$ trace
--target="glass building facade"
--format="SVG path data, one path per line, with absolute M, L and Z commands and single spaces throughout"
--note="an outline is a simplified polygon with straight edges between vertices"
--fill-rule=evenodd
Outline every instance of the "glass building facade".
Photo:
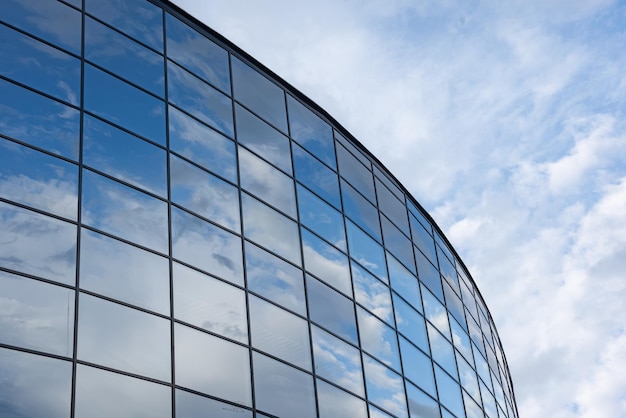
M 494 323 L 468 271 L 432 219 L 382 165 L 323 110 L 240 49 L 167 1 L 127 0 L 1 0 L 0 5 L 0 417 L 213 417 L 332 417 L 516 418 L 517 414 L 510 375 Z

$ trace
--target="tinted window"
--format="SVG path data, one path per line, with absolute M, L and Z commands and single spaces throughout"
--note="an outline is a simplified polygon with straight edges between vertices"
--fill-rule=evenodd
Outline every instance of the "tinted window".
M 291 136 L 301 145 L 306 149 L 325 163 L 332 167 L 336 167 L 334 141 L 331 127 L 318 116 L 299 102 L 288 95 L 289 119 Z
M 353 302 L 317 280 L 307 275 L 307 296 L 309 304 L 309 312 L 311 320 L 354 344 L 358 344 Z
M 296 179 L 337 208 L 341 208 L 338 180 L 337 175 L 331 170 L 297 145 L 294 145 L 293 150 L 295 173 Z

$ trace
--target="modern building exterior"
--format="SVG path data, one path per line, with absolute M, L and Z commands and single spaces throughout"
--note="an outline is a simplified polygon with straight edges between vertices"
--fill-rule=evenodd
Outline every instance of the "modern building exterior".
M 0 417 L 210 417 L 224 418 L 281 417 L 401 417 L 514 418 L 518 416 L 509 371 L 493 321 L 467 269 L 435 223 L 389 171 L 326 112 L 237 47 L 165 0 L 4 0 L 0 2 Z

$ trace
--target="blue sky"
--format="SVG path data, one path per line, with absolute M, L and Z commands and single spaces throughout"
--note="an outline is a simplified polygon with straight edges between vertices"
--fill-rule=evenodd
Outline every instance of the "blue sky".
M 437 1 L 381 0 L 294 2 L 285 0 L 263 1 L 176 1 L 180 5 L 252 55 L 322 106 L 372 151 L 431 213 L 468 266 L 494 316 L 511 368 L 521 417 L 626 417 L 626 279 L 626 53 L 626 3 L 611 0 Z

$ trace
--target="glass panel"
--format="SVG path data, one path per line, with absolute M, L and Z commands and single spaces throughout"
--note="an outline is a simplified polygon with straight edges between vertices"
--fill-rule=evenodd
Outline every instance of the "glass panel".
M 433 373 L 433 368 L 431 359 L 405 339 L 400 337 L 400 347 L 402 355 L 402 363 L 405 377 L 409 379 L 423 390 L 425 391 L 434 397 L 436 397 L 435 383 Z
M 337 156 L 340 174 L 352 185 L 372 202 L 376 202 L 376 195 L 374 187 L 374 182 L 372 173 L 342 146 L 337 146 Z
M 78 110 L 66 106 L 8 82 L 0 79 L 0 126 L 0 133 L 74 160 L 78 160 L 80 123 Z
M 474 358 L 477 372 L 483 383 L 484 383 L 491 387 L 490 375 L 488 367 L 486 362 L 482 355 L 475 350 L 474 351 Z
M 351 222 L 347 221 L 347 228 L 348 243 L 351 257 L 372 272 L 384 282 L 388 282 L 386 269 L 384 252 L 381 246 Z
M 230 93 L 230 81 L 228 61 L 228 53 L 222 48 L 217 45 L 195 30 L 168 14 L 166 15 L 167 55 L 200 77 L 227 93 Z
M 409 216 L 410 220 L 412 236 L 413 243 L 417 246 L 422 253 L 428 257 L 429 261 L 434 264 L 437 264 L 437 260 L 435 246 L 434 241 L 432 237 L 416 219 L 412 216 Z
M 355 298 L 357 302 L 388 323 L 393 325 L 391 298 L 389 288 L 368 272 L 356 264 L 352 262 L 352 275 L 354 283 Z
M 457 371 L 454 350 L 451 344 L 433 327 L 429 323 L 427 325 L 428 334 L 431 348 L 432 358 L 440 364 L 448 373 L 457 378 Z
M 421 282 L 429 288 L 437 297 L 440 301 L 444 301 L 441 279 L 438 269 L 432 265 L 420 251 L 415 251 L 415 256 L 417 267 L 418 276 Z
M 392 416 L 387 413 L 384 412 L 374 406 L 370 404 L 368 404 L 370 418 L 393 418 Z
M 429 346 L 426 332 L 426 328 L 424 318 L 401 299 L 394 294 L 394 303 L 395 313 L 398 330 L 400 332 L 412 342 L 425 352 L 429 354 Z
M 84 90 L 85 109 L 91 111 L 104 118 L 162 145 L 165 145 L 165 104 L 160 100 L 139 90 L 124 82 L 90 65 L 85 65 L 85 86 Z
M 387 254 L 387 258 L 389 270 L 389 276 L 392 288 L 396 291 L 416 309 L 420 312 L 423 312 L 418 281 L 416 277 L 411 273 L 399 262 L 395 258 L 389 254 Z
M 289 120 L 291 136 L 302 146 L 329 166 L 335 168 L 336 166 L 333 134 L 330 125 L 325 122 L 310 110 L 292 97 L 288 95 Z
M 350 271 L 348 263 L 348 257 L 323 241 L 305 229 L 302 229 L 302 240 L 304 259 L 304 265 L 307 271 L 313 274 L 338 290 L 350 296 L 352 295 L 352 286 L 350 278 Z
M 337 175 L 327 167 L 309 154 L 300 147 L 294 144 L 293 149 L 294 166 L 296 179 L 331 204 L 337 208 L 341 207 L 338 179 Z
M 467 326 L 465 321 L 463 304 L 460 299 L 448 284 L 447 282 L 443 282 L 443 286 L 445 295 L 447 309 L 451 313 L 454 318 L 458 320 L 461 325 L 466 329 Z
M 312 376 L 258 353 L 254 353 L 253 358 L 256 407 L 273 415 L 283 417 L 292 417 L 313 418 L 317 416 L 316 411 L 313 381 Z
M 385 247 L 409 268 L 413 272 L 415 272 L 413 253 L 413 247 L 409 239 L 386 218 L 387 217 L 381 216 Z
M 0 241 L 0 266 L 67 284 L 75 284 L 76 254 L 76 226 L 23 209 L 0 202 L 0 230 L 2 234 Z
M 453 260 L 454 258 L 451 251 L 448 247 L 441 235 L 437 232 L 435 232 L 434 236 L 437 244 L 437 247 L 438 257 L 441 257 L 442 253 L 450 260 Z
M 383 213 L 384 213 L 403 231 L 408 235 L 409 231 L 409 226 L 407 214 L 407 210 L 402 200 L 401 201 L 385 187 L 383 186 L 381 182 L 377 179 L 376 183 L 379 207 Z
M 313 348 L 315 357 L 315 370 L 317 375 L 325 378 L 351 391 L 360 396 L 364 396 L 363 376 L 360 353 L 357 349 L 315 326 L 312 327 Z
M 170 321 L 140 311 L 84 294 L 80 294 L 79 301 L 78 342 L 77 355 L 79 359 L 130 372 L 170 382 L 170 354 Z
M 484 411 L 489 418 L 497 418 L 498 416 L 496 408 L 495 400 L 491 393 L 487 389 L 485 385 L 481 382 L 480 384 L 482 396 Z
M 174 107 L 169 106 L 169 124 L 170 146 L 171 150 L 176 152 L 194 162 L 232 182 L 237 182 L 237 171 L 235 143 L 231 140 L 193 119 Z
M 409 200 L 407 200 L 407 206 L 410 212 L 419 222 L 427 231 L 431 236 L 432 234 L 432 227 L 430 223 L 426 218 L 426 217 L 417 207 L 414 203 Z
M 464 417 L 464 410 L 461 392 L 459 385 L 440 368 L 435 366 L 436 379 L 440 402 L 458 417 Z
M 164 314 L 169 316 L 170 306 L 169 265 L 167 259 L 149 252 L 82 228 L 81 232 L 80 283 L 81 288 L 148 309 Z
M 162 10 L 153 4 L 142 0 L 86 0 L 86 11 L 94 15 L 98 18 L 110 24 L 123 32 L 160 51 L 163 49 L 163 25 Z M 136 18 L 141 15 L 141 19 Z
M 209 125 L 217 129 L 230 137 L 234 136 L 233 127 L 232 103 L 229 97 L 225 95 L 208 84 L 202 81 L 182 68 L 168 60 L 168 98 L 170 102 L 178 106 Z
M 402 378 L 389 369 L 368 356 L 364 355 L 364 362 L 368 399 L 397 416 L 406 418 L 408 416 L 403 382 Z
M 69 289 L 44 283 L 9 273 L 0 271 L 0 287 L 2 291 L 0 298 L 0 305 L 2 309 L 2 320 L 0 320 L 0 343 L 18 346 L 65 356 L 71 356 L 73 351 L 74 301 L 74 291 Z
M 171 197 L 172 201 L 202 216 L 234 231 L 240 232 L 239 192 L 237 188 L 176 156 L 170 155 L 170 177 Z
M 292 175 L 292 161 L 290 157 L 290 146 L 288 138 L 264 122 L 246 109 L 237 104 L 235 110 L 238 142 L 242 144 L 284 171 Z
M 122 35 L 106 26 L 92 19 L 87 17 L 85 21 L 85 58 L 94 63 L 159 96 L 164 97 L 164 60 L 162 56 Z M 139 24 L 143 21 L 143 18 L 134 20 Z
M 478 381 L 477 376 L 475 371 L 466 360 L 461 357 L 457 355 L 457 359 L 459 371 L 460 379 L 462 385 L 465 390 L 476 400 L 480 401 L 480 395 Z
M 76 54 L 80 54 L 81 48 L 81 13 L 59 2 L 46 0 L 31 0 L 27 1 L 17 0 L 2 0 L 0 4 L 0 16 L 6 21 L 17 27 L 62 47 Z
M 246 261 L 247 283 L 249 290 L 257 293 L 264 297 L 301 315 L 306 315 L 306 306 L 305 302 L 303 274 L 301 270 L 252 244 L 245 242 Z
M 425 317 L 445 335 L 449 338 L 450 337 L 449 322 L 446 309 L 444 307 L 428 290 L 422 287 L 422 293 Z
M 367 408 L 365 402 L 325 382 L 318 379 L 317 384 L 319 411 L 319 418 L 367 418 Z
M 300 242 L 297 224 L 291 220 L 253 198 L 244 194 L 242 197 L 245 235 L 249 238 L 293 262 L 301 265 Z
M 314 231 L 332 244 L 344 251 L 346 250 L 346 241 L 345 232 L 342 215 L 315 195 L 300 185 L 297 184 L 298 202 L 300 222 Z
M 252 345 L 256 348 L 307 370 L 311 370 L 311 358 L 309 334 L 307 321 L 256 297 L 250 296 L 249 301 L 250 307 L 251 333 Z
M 172 252 L 174 257 L 238 285 L 243 285 L 243 266 L 241 241 L 239 237 L 183 211 L 172 207 Z
M 381 242 L 381 234 L 378 210 L 355 190 L 344 181 L 341 181 L 343 207 L 345 215 L 349 217 L 377 240 Z
M 171 416 L 171 389 L 167 386 L 155 384 L 147 381 L 101 370 L 89 366 L 78 365 L 76 381 L 76 410 L 75 414 L 76 418 L 103 417 L 111 417 L 164 418 Z
M 78 169 L 76 165 L 68 163 L 62 160 L 0 138 L 0 196 L 27 205 L 61 216 L 74 220 L 77 218 Z
M 0 348 L 0 376 L 2 376 L 2 383 L 0 393 L 0 405 L 2 405 L 2 415 L 8 417 L 31 417 L 66 418 L 70 416 L 70 403 L 72 387 L 72 363 L 21 352 Z
M 239 164 L 241 187 L 290 216 L 296 218 L 296 212 L 295 193 L 293 179 L 259 158 L 243 148 L 239 146 Z
M 249 353 L 247 348 L 226 341 L 220 338 L 177 324 L 175 328 L 175 348 L 176 380 L 177 384 L 197 391 L 244 405 L 251 406 L 251 381 Z
M 386 169 L 381 168 L 381 166 L 375 162 L 373 164 L 373 170 L 378 182 L 384 184 L 400 201 L 404 201 L 404 195 L 396 181 L 391 179 L 390 175 Z
M 354 144 L 347 140 L 345 136 L 336 131 L 335 132 L 335 139 L 349 151 L 363 164 L 369 169 L 371 169 L 371 163 L 370 159 L 366 156 L 366 152 L 360 149 Z
M 463 299 L 464 304 L 470 314 L 474 316 L 474 318 L 478 318 L 478 314 L 476 305 L 474 297 L 472 293 L 464 283 L 461 287 L 461 291 Z M 467 317 L 467 320 L 470 321 L 470 317 Z
M 252 412 L 248 410 L 232 405 L 228 404 L 180 390 L 176 390 L 176 416 L 190 418 L 252 418 Z
M 470 340 L 467 334 L 455 320 L 449 320 L 450 325 L 452 334 L 452 341 L 456 349 L 468 359 L 471 361 L 472 357 L 471 347 L 470 344 Z
M 167 204 L 143 193 L 87 170 L 83 170 L 83 179 L 82 222 L 102 230 L 164 253 L 168 252 Z
M 388 366 L 400 371 L 400 362 L 397 339 L 395 331 L 378 319 L 361 308 L 357 306 L 357 314 L 361 344 L 361 348 L 369 353 L 384 363 Z
M 472 398 L 468 396 L 466 392 L 463 391 L 463 398 L 465 406 L 466 418 L 484 418 L 484 415 L 480 407 Z
M 441 417 L 438 403 L 433 399 L 429 397 L 416 387 L 407 382 L 407 394 L 410 414 L 411 418 L 439 418 Z
M 31 38 L 3 25 L 0 25 L 0 74 L 66 101 L 74 105 L 78 105 L 80 94 L 80 61 L 66 53 Z
M 83 163 L 123 181 L 162 196 L 166 196 L 166 151 L 88 115 L 84 115 L 83 145 Z
M 446 257 L 439 257 L 439 265 L 442 276 L 446 279 L 455 290 L 457 292 L 459 292 L 459 283 L 455 267 L 453 265 Z
M 482 340 L 482 333 L 479 327 L 473 319 L 469 319 L 471 317 L 468 317 L 468 323 L 469 334 L 473 342 L 476 344 L 475 348 L 484 355 L 484 346 Z
M 334 333 L 354 344 L 358 344 L 354 307 L 353 302 L 312 277 L 307 276 L 306 280 L 307 288 L 307 296 L 309 304 L 309 311 L 310 319 Z
M 259 73 L 235 57 L 232 57 L 232 71 L 234 96 L 237 100 L 256 113 L 283 132 L 287 132 L 287 127 L 286 108 L 284 94 L 283 90 Z

